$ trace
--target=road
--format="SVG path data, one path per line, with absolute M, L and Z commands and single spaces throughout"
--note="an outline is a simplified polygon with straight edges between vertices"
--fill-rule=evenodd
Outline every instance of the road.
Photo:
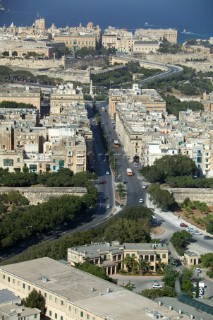
M 138 62 L 149 65 L 153 65 L 153 67 L 158 68 L 165 68 L 166 70 L 159 74 L 152 76 L 140 81 L 140 85 L 142 85 L 156 79 L 162 79 L 166 77 L 170 77 L 183 71 L 183 69 L 182 67 L 168 64 L 166 64 L 144 60 L 130 56 L 122 56 L 120 57 L 124 60 Z

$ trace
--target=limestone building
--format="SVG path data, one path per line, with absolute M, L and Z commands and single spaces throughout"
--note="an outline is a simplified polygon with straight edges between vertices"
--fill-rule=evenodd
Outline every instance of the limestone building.
M 0 102 L 7 101 L 11 101 L 15 102 L 20 103 L 30 104 L 35 107 L 40 111 L 41 99 L 41 92 L 39 88 L 33 88 L 28 86 L 22 87 L 15 87 L 1 86 L 0 89 Z
M 158 94 L 156 90 L 152 89 L 140 89 L 138 85 L 139 84 L 133 84 L 133 85 L 132 89 L 110 89 L 109 92 L 109 113 L 111 118 L 115 120 L 116 112 L 116 107 L 119 102 L 141 102 L 148 112 L 149 111 L 164 112 L 166 109 L 166 104 L 162 97 Z
M 131 319 L 138 320 L 149 320 L 154 318 L 154 315 L 159 314 L 162 319 L 174 318 L 178 316 L 178 312 L 170 309 L 153 301 L 129 291 L 112 283 L 108 282 L 72 267 L 67 266 L 61 263 L 48 258 L 42 258 L 0 267 L 0 287 L 8 289 L 22 298 L 26 298 L 30 292 L 34 289 L 41 293 L 45 297 L 46 315 L 50 320 L 104 320 L 108 319 L 113 320 L 127 320 Z M 189 316 L 182 314 L 182 320 L 189 320 Z M 202 320 L 207 320 L 203 315 L 202 314 Z
M 137 39 L 144 38 L 148 38 L 148 39 L 161 41 L 166 40 L 172 43 L 177 43 L 177 30 L 175 29 L 154 29 L 148 28 L 150 29 L 136 29 L 135 32 L 135 38 L 139 38 Z
M 168 264 L 168 248 L 162 244 L 132 243 L 125 243 L 121 244 L 117 241 L 113 241 L 112 243 L 96 243 L 70 248 L 68 250 L 68 254 L 67 259 L 69 264 L 73 266 L 77 263 L 82 263 L 89 260 L 96 265 L 100 267 L 104 267 L 107 275 L 111 275 L 116 273 L 122 269 L 127 270 L 127 268 L 123 261 L 127 257 L 134 257 L 137 262 L 141 260 L 147 261 L 147 270 L 154 274 L 157 270 L 159 261 L 163 262 L 164 264 Z

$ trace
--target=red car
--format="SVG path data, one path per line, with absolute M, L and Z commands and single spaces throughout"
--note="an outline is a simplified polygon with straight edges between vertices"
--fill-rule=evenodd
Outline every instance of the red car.
M 180 227 L 188 227 L 188 225 L 184 223 L 180 223 Z
M 106 184 L 108 182 L 106 180 L 103 180 L 99 181 L 99 184 Z

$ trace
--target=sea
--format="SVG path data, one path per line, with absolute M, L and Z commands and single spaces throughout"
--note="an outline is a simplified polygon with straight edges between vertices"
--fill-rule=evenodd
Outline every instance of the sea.
M 85 25 L 90 21 L 99 26 L 103 29 L 109 26 L 113 26 L 117 28 L 124 28 L 133 32 L 137 28 L 176 28 L 178 31 L 178 41 L 182 42 L 186 40 L 196 38 L 207 39 L 213 35 L 213 0 L 0 0 L 6 10 L 0 12 L 0 26 L 4 25 L 9 26 L 12 22 L 18 26 L 32 25 L 37 16 L 46 18 L 46 25 L 49 26 L 54 22 L 57 27 L 74 26 L 81 24 Z

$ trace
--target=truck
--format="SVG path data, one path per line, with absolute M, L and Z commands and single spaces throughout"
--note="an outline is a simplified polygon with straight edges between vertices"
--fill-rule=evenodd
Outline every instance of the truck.
M 126 172 L 127 176 L 133 176 L 133 172 L 131 168 L 127 168 Z

